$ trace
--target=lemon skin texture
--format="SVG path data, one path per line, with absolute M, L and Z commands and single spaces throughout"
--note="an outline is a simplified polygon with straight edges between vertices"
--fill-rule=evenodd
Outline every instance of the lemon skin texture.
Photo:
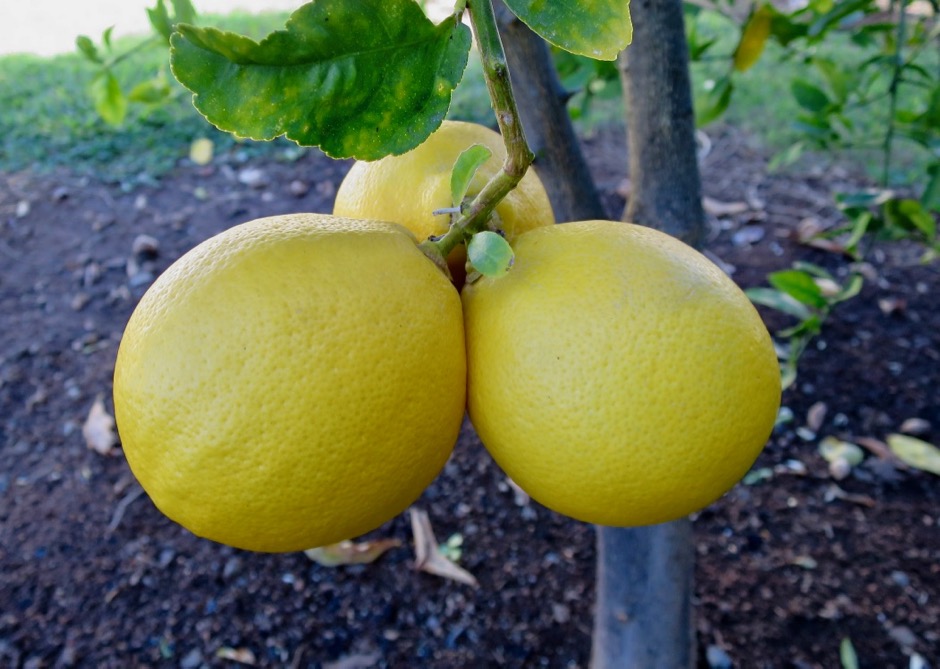
M 681 242 L 651 228 L 608 221 L 585 221 L 536 229 L 519 237 L 515 245 L 515 264 L 505 275 L 465 285 L 462 293 L 468 353 L 468 411 L 480 439 L 504 471 L 538 502 L 565 515 L 601 525 L 638 526 L 674 520 L 706 506 L 730 489 L 749 470 L 772 431 L 781 394 L 778 362 L 767 329 L 743 292 L 707 258 Z
M 479 124 L 448 120 L 423 143 L 410 152 L 370 162 L 355 162 L 338 189 L 334 205 L 334 215 L 392 221 L 404 225 L 421 241 L 431 236 L 445 234 L 451 221 L 448 215 L 433 215 L 433 211 L 453 206 L 450 182 L 455 161 L 463 151 L 478 143 L 490 149 L 492 155 L 477 171 L 468 190 L 468 197 L 473 198 L 500 169 L 505 161 L 506 153 L 503 141 L 499 134 Z M 548 195 L 534 168 L 530 168 L 517 186 L 496 206 L 494 222 L 510 242 L 519 235 L 533 228 L 551 224 L 555 221 Z M 461 244 L 447 260 L 453 273 L 462 275 L 466 254 Z
M 193 248 L 163 273 L 141 299 L 128 324 L 118 352 L 114 380 L 115 419 L 130 467 L 159 510 L 197 535 L 243 549 L 272 552 L 300 550 L 344 540 L 372 530 L 406 509 L 438 474 L 452 450 L 464 415 L 466 368 L 460 299 L 449 279 L 418 249 L 411 233 L 397 225 L 307 214 L 264 218 L 234 227 Z

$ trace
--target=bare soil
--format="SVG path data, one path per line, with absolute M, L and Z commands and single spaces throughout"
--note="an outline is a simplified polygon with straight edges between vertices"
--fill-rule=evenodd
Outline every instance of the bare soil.
M 311 151 L 295 162 L 272 159 L 242 164 L 236 155 L 219 157 L 209 168 L 183 164 L 157 187 L 127 193 L 112 185 L 70 174 L 0 173 L 0 667 L 224 667 L 248 664 L 264 667 L 588 667 L 594 595 L 594 529 L 518 497 L 467 426 L 445 471 L 416 504 L 427 511 L 440 541 L 458 532 L 464 540 L 461 564 L 480 581 L 476 588 L 415 571 L 409 518 L 400 516 L 369 536 L 404 542 L 371 565 L 327 568 L 297 554 L 267 555 L 238 551 L 195 537 L 162 516 L 137 487 L 122 455 L 105 456 L 87 448 L 81 428 L 96 397 L 109 409 L 113 362 L 123 326 L 150 281 L 188 248 L 234 224 L 264 215 L 295 211 L 327 211 L 347 165 Z M 920 265 L 915 249 L 880 243 L 871 252 L 862 296 L 840 306 L 803 362 L 798 382 L 783 398 L 795 419 L 779 427 L 757 464 L 766 477 L 736 489 L 695 518 L 697 639 L 702 667 L 839 668 L 839 641 L 850 637 L 863 667 L 902 669 L 915 652 L 936 668 L 940 662 L 940 489 L 933 475 L 901 468 L 872 452 L 846 479 L 835 481 L 817 447 L 823 437 L 882 440 L 912 418 L 920 419 L 920 438 L 940 444 L 940 276 L 937 265 Z M 844 274 L 846 259 L 795 242 L 797 226 L 837 220 L 829 192 L 857 180 L 841 170 L 811 170 L 800 176 L 768 176 L 765 156 L 730 129 L 717 135 L 703 166 L 706 194 L 722 203 L 745 203 L 743 212 L 710 215 L 709 252 L 731 267 L 741 286 L 760 285 L 767 274 L 801 258 Z M 613 217 L 624 205 L 623 139 L 613 132 L 586 139 L 586 150 Z M 142 233 L 158 243 L 133 251 Z M 773 328 L 785 322 L 766 314 Z

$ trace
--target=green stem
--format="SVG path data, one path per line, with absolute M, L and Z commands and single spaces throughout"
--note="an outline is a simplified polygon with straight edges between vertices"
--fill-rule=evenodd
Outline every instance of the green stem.
M 883 146 L 882 187 L 888 187 L 895 127 L 895 119 L 900 85 L 904 67 L 903 48 L 906 35 L 907 2 L 903 0 L 900 4 L 900 17 L 897 25 L 896 44 L 892 77 L 889 87 L 889 112 L 888 125 L 885 133 Z
M 105 69 L 109 69 L 134 56 L 138 53 L 154 46 L 159 43 L 164 41 L 161 36 L 153 35 L 142 40 L 126 51 L 114 56 L 106 61 L 102 64 Z
M 436 256 L 446 258 L 457 245 L 467 240 L 473 234 L 482 230 L 497 204 L 518 184 L 534 159 L 534 155 L 527 145 L 512 89 L 507 61 L 498 30 L 491 0 L 466 0 L 481 59 L 486 85 L 507 152 L 506 158 L 500 170 L 477 195 L 442 237 L 421 243 Z

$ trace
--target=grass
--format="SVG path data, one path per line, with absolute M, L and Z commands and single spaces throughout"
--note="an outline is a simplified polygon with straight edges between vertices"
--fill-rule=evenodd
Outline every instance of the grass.
M 193 108 L 190 94 L 173 80 L 167 71 L 165 45 L 156 43 L 117 65 L 115 72 L 126 88 L 163 70 L 174 89 L 170 102 L 155 106 L 131 105 L 126 121 L 118 128 L 106 124 L 97 114 L 87 91 L 97 69 L 76 52 L 50 58 L 22 55 L 0 57 L 0 105 L 5 111 L 0 117 L 0 170 L 12 171 L 24 169 L 46 170 L 64 166 L 80 173 L 91 173 L 129 188 L 157 180 L 187 155 L 192 140 L 203 137 L 213 140 L 216 154 L 237 150 L 242 158 L 261 153 L 296 157 L 299 147 L 283 138 L 270 142 L 241 142 L 209 125 Z M 452 103 L 450 116 L 492 124 L 492 114 L 479 60 L 473 55 Z M 285 25 L 287 13 L 236 14 L 203 17 L 201 23 L 259 38 Z M 146 40 L 144 36 L 116 40 L 114 53 L 122 53 Z
M 129 186 L 153 180 L 170 169 L 186 154 L 193 139 L 209 136 L 221 152 L 236 145 L 234 138 L 211 127 L 192 107 L 189 94 L 172 80 L 174 93 L 170 103 L 156 106 L 132 105 L 124 124 L 116 129 L 99 118 L 87 92 L 97 69 L 79 54 L 71 53 L 49 58 L 18 54 L 0 58 L 0 105 L 5 111 L 0 117 L 0 170 L 41 169 L 66 166 L 81 173 L 92 173 Z M 280 13 L 250 14 L 234 13 L 226 16 L 206 16 L 203 23 L 254 36 L 261 36 L 284 25 L 287 15 Z M 122 82 L 137 83 L 167 69 L 165 45 L 156 44 L 119 64 L 115 71 Z M 246 152 L 280 150 L 288 147 L 287 141 L 266 144 L 243 143 L 238 148 Z M 115 53 L 121 53 L 141 42 L 144 37 L 129 37 L 115 41 Z
M 97 116 L 87 91 L 96 69 L 77 53 L 48 58 L 18 55 L 0 58 L 0 109 L 0 170 L 47 169 L 64 166 L 76 171 L 94 174 L 129 186 L 157 179 L 187 154 L 191 141 L 204 136 L 214 141 L 217 153 L 235 149 L 245 156 L 268 152 L 296 155 L 297 147 L 285 139 L 264 143 L 245 142 L 238 144 L 232 137 L 213 128 L 193 110 L 188 93 L 169 78 L 175 87 L 171 102 L 157 106 L 132 105 L 126 121 L 119 129 L 109 126 Z M 803 137 L 792 122 L 800 110 L 789 90 L 789 82 L 797 76 L 818 81 L 817 72 L 799 60 L 782 61 L 780 48 L 771 42 L 764 57 L 748 72 L 735 74 L 735 95 L 722 121 L 736 126 L 753 135 L 772 151 L 782 151 Z M 492 124 L 491 112 L 478 60 L 473 56 L 463 81 L 455 92 L 450 116 Z M 599 90 L 590 107 L 576 122 L 586 132 L 599 125 L 622 122 L 623 110 L 617 78 L 593 85 Z M 285 13 L 237 14 L 204 17 L 202 23 L 257 37 L 284 26 Z M 166 68 L 166 48 L 158 44 L 119 64 L 117 71 L 122 82 L 137 83 Z M 699 33 L 719 40 L 709 53 L 726 56 L 733 51 L 738 29 L 716 15 L 702 14 L 698 25 Z M 692 64 L 693 89 L 699 95 L 729 68 L 726 57 Z M 853 119 L 859 135 L 880 136 L 888 108 L 873 108 Z M 910 179 L 924 166 L 921 155 L 901 145 L 895 162 L 901 179 Z M 821 48 L 834 59 L 850 63 L 861 56 L 847 40 L 829 40 Z M 881 163 L 878 153 L 861 153 L 873 174 Z M 125 38 L 116 43 L 116 52 L 123 52 L 143 38 Z M 902 104 L 912 108 L 920 104 L 907 87 Z M 816 153 L 816 161 L 827 157 Z

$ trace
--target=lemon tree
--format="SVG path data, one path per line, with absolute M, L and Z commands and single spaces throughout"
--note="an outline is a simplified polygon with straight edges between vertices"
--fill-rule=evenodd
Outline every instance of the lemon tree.
M 469 374 L 469 415 L 498 463 L 538 500 L 564 513 L 596 523 L 637 526 L 678 518 L 715 500 L 746 472 L 768 436 L 779 400 L 779 377 L 767 333 L 745 296 L 708 261 L 672 238 L 605 221 L 556 226 L 546 191 L 529 166 L 533 160 L 519 118 L 490 0 L 459 2 L 452 16 L 434 25 L 412 0 L 317 0 L 292 13 L 284 29 L 260 40 L 180 23 L 170 37 L 172 70 L 209 121 L 241 136 L 266 140 L 282 134 L 338 157 L 358 157 L 337 194 L 334 216 L 292 217 L 246 224 L 208 241 L 180 260 L 148 291 L 128 325 L 114 377 L 117 420 L 132 467 L 159 507 L 199 535 L 257 550 L 293 550 L 346 539 L 376 527 L 405 508 L 436 475 L 455 440 Z M 507 2 L 512 11 L 546 39 L 567 50 L 612 59 L 633 35 L 627 4 L 599 0 L 583 5 Z M 461 77 L 470 45 L 465 13 L 475 31 L 500 135 L 477 125 L 442 120 L 453 88 Z M 471 267 L 462 310 L 444 272 L 462 267 L 468 248 Z M 421 363 L 433 351 L 436 366 Z
M 310 215 L 252 222 L 215 237 L 182 258 L 148 291 L 127 327 L 115 373 L 117 423 L 132 467 L 160 509 L 198 534 L 232 545 L 260 550 L 293 550 L 346 539 L 374 528 L 410 505 L 441 468 L 455 441 L 469 387 L 469 414 L 483 442 L 506 471 L 538 500 L 556 510 L 590 522 L 627 526 L 659 523 L 686 515 L 718 498 L 745 473 L 768 437 L 780 398 L 779 375 L 767 332 L 744 295 L 705 258 L 668 236 L 625 224 L 600 221 L 556 225 L 546 192 L 529 168 L 535 157 L 525 140 L 490 0 L 457 2 L 452 16 L 434 25 L 412 0 L 316 0 L 297 9 L 284 28 L 259 41 L 209 28 L 178 24 L 170 38 L 172 70 L 209 122 L 245 138 L 268 139 L 282 135 L 336 157 L 358 158 L 338 194 L 334 216 Z M 586 3 L 507 2 L 509 9 L 545 39 L 569 51 L 611 59 L 632 39 L 627 3 L 596 0 Z M 452 90 L 462 75 L 471 41 L 464 15 L 471 19 L 499 132 L 444 120 Z M 446 273 L 467 256 L 471 270 L 461 303 Z
M 465 405 L 484 444 L 510 476 L 544 505 L 586 521 L 625 526 L 663 523 L 705 506 L 725 492 L 750 466 L 768 436 L 780 397 L 779 375 L 766 331 L 742 293 L 711 263 L 676 240 L 629 225 L 600 220 L 556 225 L 541 188 L 528 172 L 535 156 L 526 141 L 491 0 L 457 0 L 452 16 L 434 25 L 412 0 L 316 0 L 295 11 L 284 28 L 259 41 L 212 29 L 177 24 L 170 39 L 172 71 L 210 122 L 241 137 L 268 139 L 282 135 L 335 156 L 359 160 L 340 192 L 334 216 L 255 222 L 210 240 L 174 265 L 143 299 L 122 340 L 114 386 L 118 426 L 133 469 L 161 510 L 202 536 L 254 550 L 290 550 L 346 539 L 374 528 L 404 509 L 435 476 L 452 448 Z M 508 0 L 507 9 L 544 39 L 571 52 L 612 60 L 633 37 L 629 6 L 621 0 L 549 3 Z M 471 40 L 464 18 L 472 25 L 499 134 L 443 122 L 452 91 L 464 71 Z M 467 284 L 449 282 L 447 274 L 467 255 Z M 672 607 L 667 614 L 687 630 L 686 619 Z M 337 214 L 381 220 L 356 223 Z

